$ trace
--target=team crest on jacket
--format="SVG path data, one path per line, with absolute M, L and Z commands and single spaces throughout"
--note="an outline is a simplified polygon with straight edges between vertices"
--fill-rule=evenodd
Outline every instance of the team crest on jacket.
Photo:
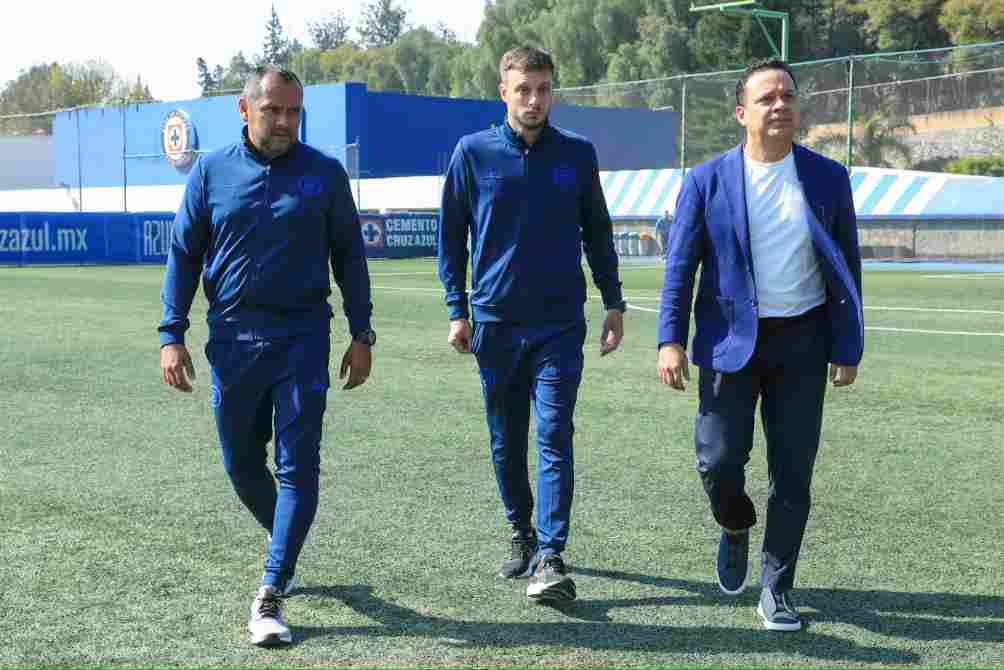
M 560 188 L 565 189 L 573 187 L 576 182 L 576 171 L 573 166 L 563 164 L 554 168 L 553 173 L 553 181 L 554 185 Z
M 187 114 L 180 110 L 174 110 L 168 114 L 162 126 L 162 145 L 165 156 L 169 164 L 184 175 L 189 172 L 195 160 L 198 143 L 195 128 Z
M 323 188 L 323 183 L 320 177 L 313 175 L 304 175 L 299 180 L 299 189 L 302 195 L 306 197 L 315 197 L 321 195 Z

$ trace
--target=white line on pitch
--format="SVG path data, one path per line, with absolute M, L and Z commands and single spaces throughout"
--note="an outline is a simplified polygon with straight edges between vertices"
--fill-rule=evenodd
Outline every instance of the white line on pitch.
M 865 330 L 904 333 L 947 335 L 1004 337 L 1004 333 L 980 332 L 958 331 L 946 331 L 917 329 L 886 327 L 867 327 L 866 325 Z
M 638 306 L 632 302 L 628 302 L 628 306 L 631 311 L 636 310 L 646 312 L 655 313 L 659 313 L 659 310 L 645 307 Z
M 1004 273 L 996 273 L 990 272 L 986 273 L 974 272 L 969 273 L 938 274 L 928 275 L 922 275 L 922 278 L 935 279 L 974 279 L 989 278 L 996 279 L 1004 277 Z

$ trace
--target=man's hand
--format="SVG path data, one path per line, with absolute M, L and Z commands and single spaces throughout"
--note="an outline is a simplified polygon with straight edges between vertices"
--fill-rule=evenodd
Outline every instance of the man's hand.
M 451 320 L 447 342 L 459 353 L 471 353 L 472 339 L 472 329 L 469 320 L 465 318 Z
M 344 390 L 350 390 L 365 383 L 370 374 L 372 363 L 372 356 L 371 347 L 366 343 L 352 341 L 342 358 L 339 374 L 339 379 L 345 379 L 347 373 L 349 378 L 343 387 Z
M 600 341 L 600 355 L 603 356 L 617 349 L 624 335 L 623 318 L 623 313 L 618 309 L 608 309 L 603 324 Z
M 847 366 L 831 364 L 829 371 L 829 379 L 835 387 L 847 386 L 851 385 L 855 382 L 857 374 L 857 366 Z
M 676 343 L 667 343 L 660 347 L 658 355 L 658 369 L 662 382 L 677 390 L 685 391 L 689 379 L 688 362 L 686 353 L 682 346 Z
M 160 351 L 160 363 L 164 383 L 186 393 L 192 392 L 192 386 L 188 378 L 195 379 L 195 369 L 190 354 L 184 344 L 169 344 L 162 347 Z

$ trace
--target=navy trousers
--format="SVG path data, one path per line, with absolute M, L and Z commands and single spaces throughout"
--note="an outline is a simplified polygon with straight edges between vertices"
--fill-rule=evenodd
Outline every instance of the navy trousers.
M 277 586 L 283 584 L 294 574 L 297 560 L 314 518 L 318 503 L 321 431 L 329 380 L 328 368 L 330 349 L 329 334 L 324 332 L 292 337 L 263 339 L 250 335 L 228 340 L 210 340 L 205 347 L 212 369 L 212 398 L 225 469 L 240 500 L 272 537 L 265 566 L 263 584 Z M 266 445 L 275 432 L 275 478 L 267 467 Z
M 507 520 L 515 529 L 530 529 L 534 505 L 528 470 L 528 436 L 531 402 L 534 409 L 537 434 L 538 464 L 536 528 L 539 542 L 537 558 L 562 552 L 567 542 L 574 485 L 573 462 L 573 414 L 583 370 L 583 346 L 587 327 L 584 320 L 571 323 L 532 326 L 508 323 L 484 322 L 475 324 L 473 347 L 479 366 L 490 436 L 491 456 Z
M 827 372 L 827 318 L 824 308 L 817 308 L 804 315 L 789 319 L 760 319 L 756 348 L 749 363 L 740 371 L 728 374 L 701 368 L 699 382 L 699 408 L 695 430 L 697 466 L 716 521 L 723 527 L 734 531 L 749 528 L 756 523 L 755 507 L 745 491 L 745 469 L 753 443 L 755 411 L 758 400 L 766 442 L 769 482 L 765 533 L 762 551 L 762 584 L 782 593 L 792 589 L 799 552 L 811 505 L 810 485 L 820 437 Z

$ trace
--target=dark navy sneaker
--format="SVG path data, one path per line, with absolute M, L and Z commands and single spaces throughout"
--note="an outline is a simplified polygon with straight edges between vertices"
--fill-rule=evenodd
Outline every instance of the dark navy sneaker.
M 781 593 L 773 592 L 765 586 L 761 593 L 757 611 L 766 629 L 774 631 L 799 631 L 802 626 L 801 618 L 797 610 L 791 602 L 787 592 Z
M 567 574 L 566 568 L 560 555 L 550 554 L 545 556 L 538 562 L 530 579 L 526 592 L 527 597 L 542 602 L 558 603 L 573 601 L 576 597 L 576 589 L 574 581 Z
M 506 578 L 513 578 L 527 576 L 533 556 L 536 554 L 538 546 L 537 536 L 534 530 L 515 529 L 511 538 L 510 551 L 508 556 L 503 562 L 500 574 Z
M 720 589 L 725 593 L 731 595 L 737 595 L 743 592 L 747 586 L 749 543 L 749 530 L 747 529 L 733 533 L 722 529 L 717 558 L 717 576 Z

